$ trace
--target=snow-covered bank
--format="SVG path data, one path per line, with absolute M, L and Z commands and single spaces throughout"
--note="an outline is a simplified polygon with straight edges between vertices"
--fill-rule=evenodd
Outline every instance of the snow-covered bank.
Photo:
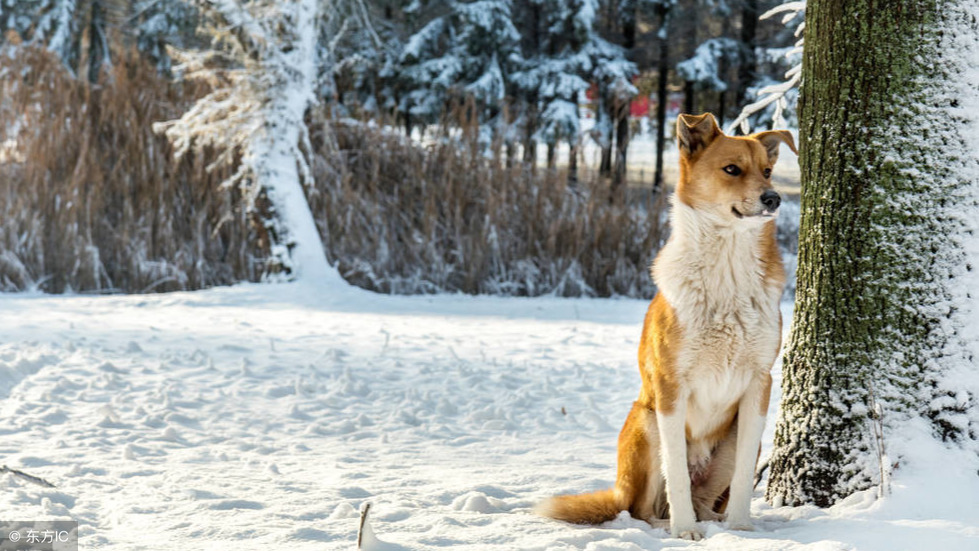
M 67 297 L 0 295 L 0 462 L 52 480 L 58 488 L 48 490 L 10 475 L 0 476 L 0 505 L 8 518 L 71 518 L 80 521 L 81 549 L 353 549 L 361 503 L 373 502 L 373 526 L 379 538 L 412 549 L 658 549 L 690 546 L 717 549 L 974 549 L 979 547 L 979 482 L 971 459 L 958 457 L 924 437 L 909 436 L 909 445 L 930 446 L 934 469 L 898 469 L 893 496 L 877 503 L 863 493 L 830 510 L 773 508 L 756 498 L 757 532 L 728 532 L 721 524 L 708 527 L 709 539 L 697 544 L 668 539 L 665 532 L 625 517 L 602 527 L 575 527 L 531 516 L 529 508 L 545 495 L 607 487 L 613 479 L 616 435 L 639 386 L 635 355 L 645 302 L 628 300 L 507 299 L 488 297 L 385 297 L 346 288 L 333 294 L 292 283 L 151 296 Z M 772 411 L 764 446 L 770 447 Z

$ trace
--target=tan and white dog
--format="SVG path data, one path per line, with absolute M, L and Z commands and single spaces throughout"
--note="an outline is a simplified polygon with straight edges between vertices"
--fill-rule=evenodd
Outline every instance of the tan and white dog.
M 618 439 L 618 474 L 613 489 L 582 495 L 559 496 L 543 502 L 537 510 L 545 516 L 576 523 L 595 524 L 615 518 L 623 510 L 658 527 L 667 516 L 672 536 L 697 541 L 704 536 L 696 521 L 727 519 L 730 529 L 751 530 L 749 515 L 754 473 L 770 396 L 771 368 L 781 345 L 781 318 L 779 307 L 785 276 L 775 238 L 775 220 L 781 198 L 773 188 L 771 174 L 781 142 L 796 151 L 792 136 L 787 131 L 768 131 L 745 137 L 724 136 L 710 113 L 698 116 L 680 115 L 677 125 L 680 159 L 680 175 L 671 210 L 671 236 L 654 261 L 651 272 L 659 290 L 646 313 L 639 353 L 642 387 Z

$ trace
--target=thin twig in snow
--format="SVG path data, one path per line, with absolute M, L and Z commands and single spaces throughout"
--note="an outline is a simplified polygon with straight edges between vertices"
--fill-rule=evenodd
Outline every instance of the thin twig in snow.
M 49 488 L 56 488 L 53 484 L 44 479 L 4 465 L 0 467 L 0 474 L 5 473 L 9 473 L 41 486 Z

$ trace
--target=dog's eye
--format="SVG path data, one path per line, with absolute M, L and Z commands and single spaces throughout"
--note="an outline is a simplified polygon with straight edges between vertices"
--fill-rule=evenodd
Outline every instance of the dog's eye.
M 738 166 L 732 164 L 724 167 L 723 170 L 728 174 L 734 176 L 739 176 L 742 172 Z
M 763 170 L 763 174 L 764 178 L 768 179 L 771 177 L 772 171 L 770 168 L 767 168 Z

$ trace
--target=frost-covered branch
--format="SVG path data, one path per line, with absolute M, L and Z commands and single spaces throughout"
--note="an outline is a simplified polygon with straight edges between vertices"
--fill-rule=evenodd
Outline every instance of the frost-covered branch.
M 801 79 L 802 71 L 802 64 L 801 60 L 784 74 L 785 82 L 764 87 L 758 91 L 759 100 L 744 107 L 741 113 L 727 128 L 727 133 L 732 133 L 739 128 L 743 134 L 749 134 L 751 130 L 748 120 L 752 116 L 760 112 L 774 103 L 776 107 L 772 117 L 773 127 L 781 127 L 785 125 L 783 114 L 787 105 L 786 94 L 798 85 Z M 806 1 L 792 1 L 775 7 L 761 15 L 758 19 L 765 20 L 782 13 L 782 25 L 787 24 L 805 11 Z M 794 34 L 797 39 L 793 48 L 784 54 L 787 59 L 802 52 L 804 41 L 802 35 L 805 26 L 804 22 L 797 27 Z

